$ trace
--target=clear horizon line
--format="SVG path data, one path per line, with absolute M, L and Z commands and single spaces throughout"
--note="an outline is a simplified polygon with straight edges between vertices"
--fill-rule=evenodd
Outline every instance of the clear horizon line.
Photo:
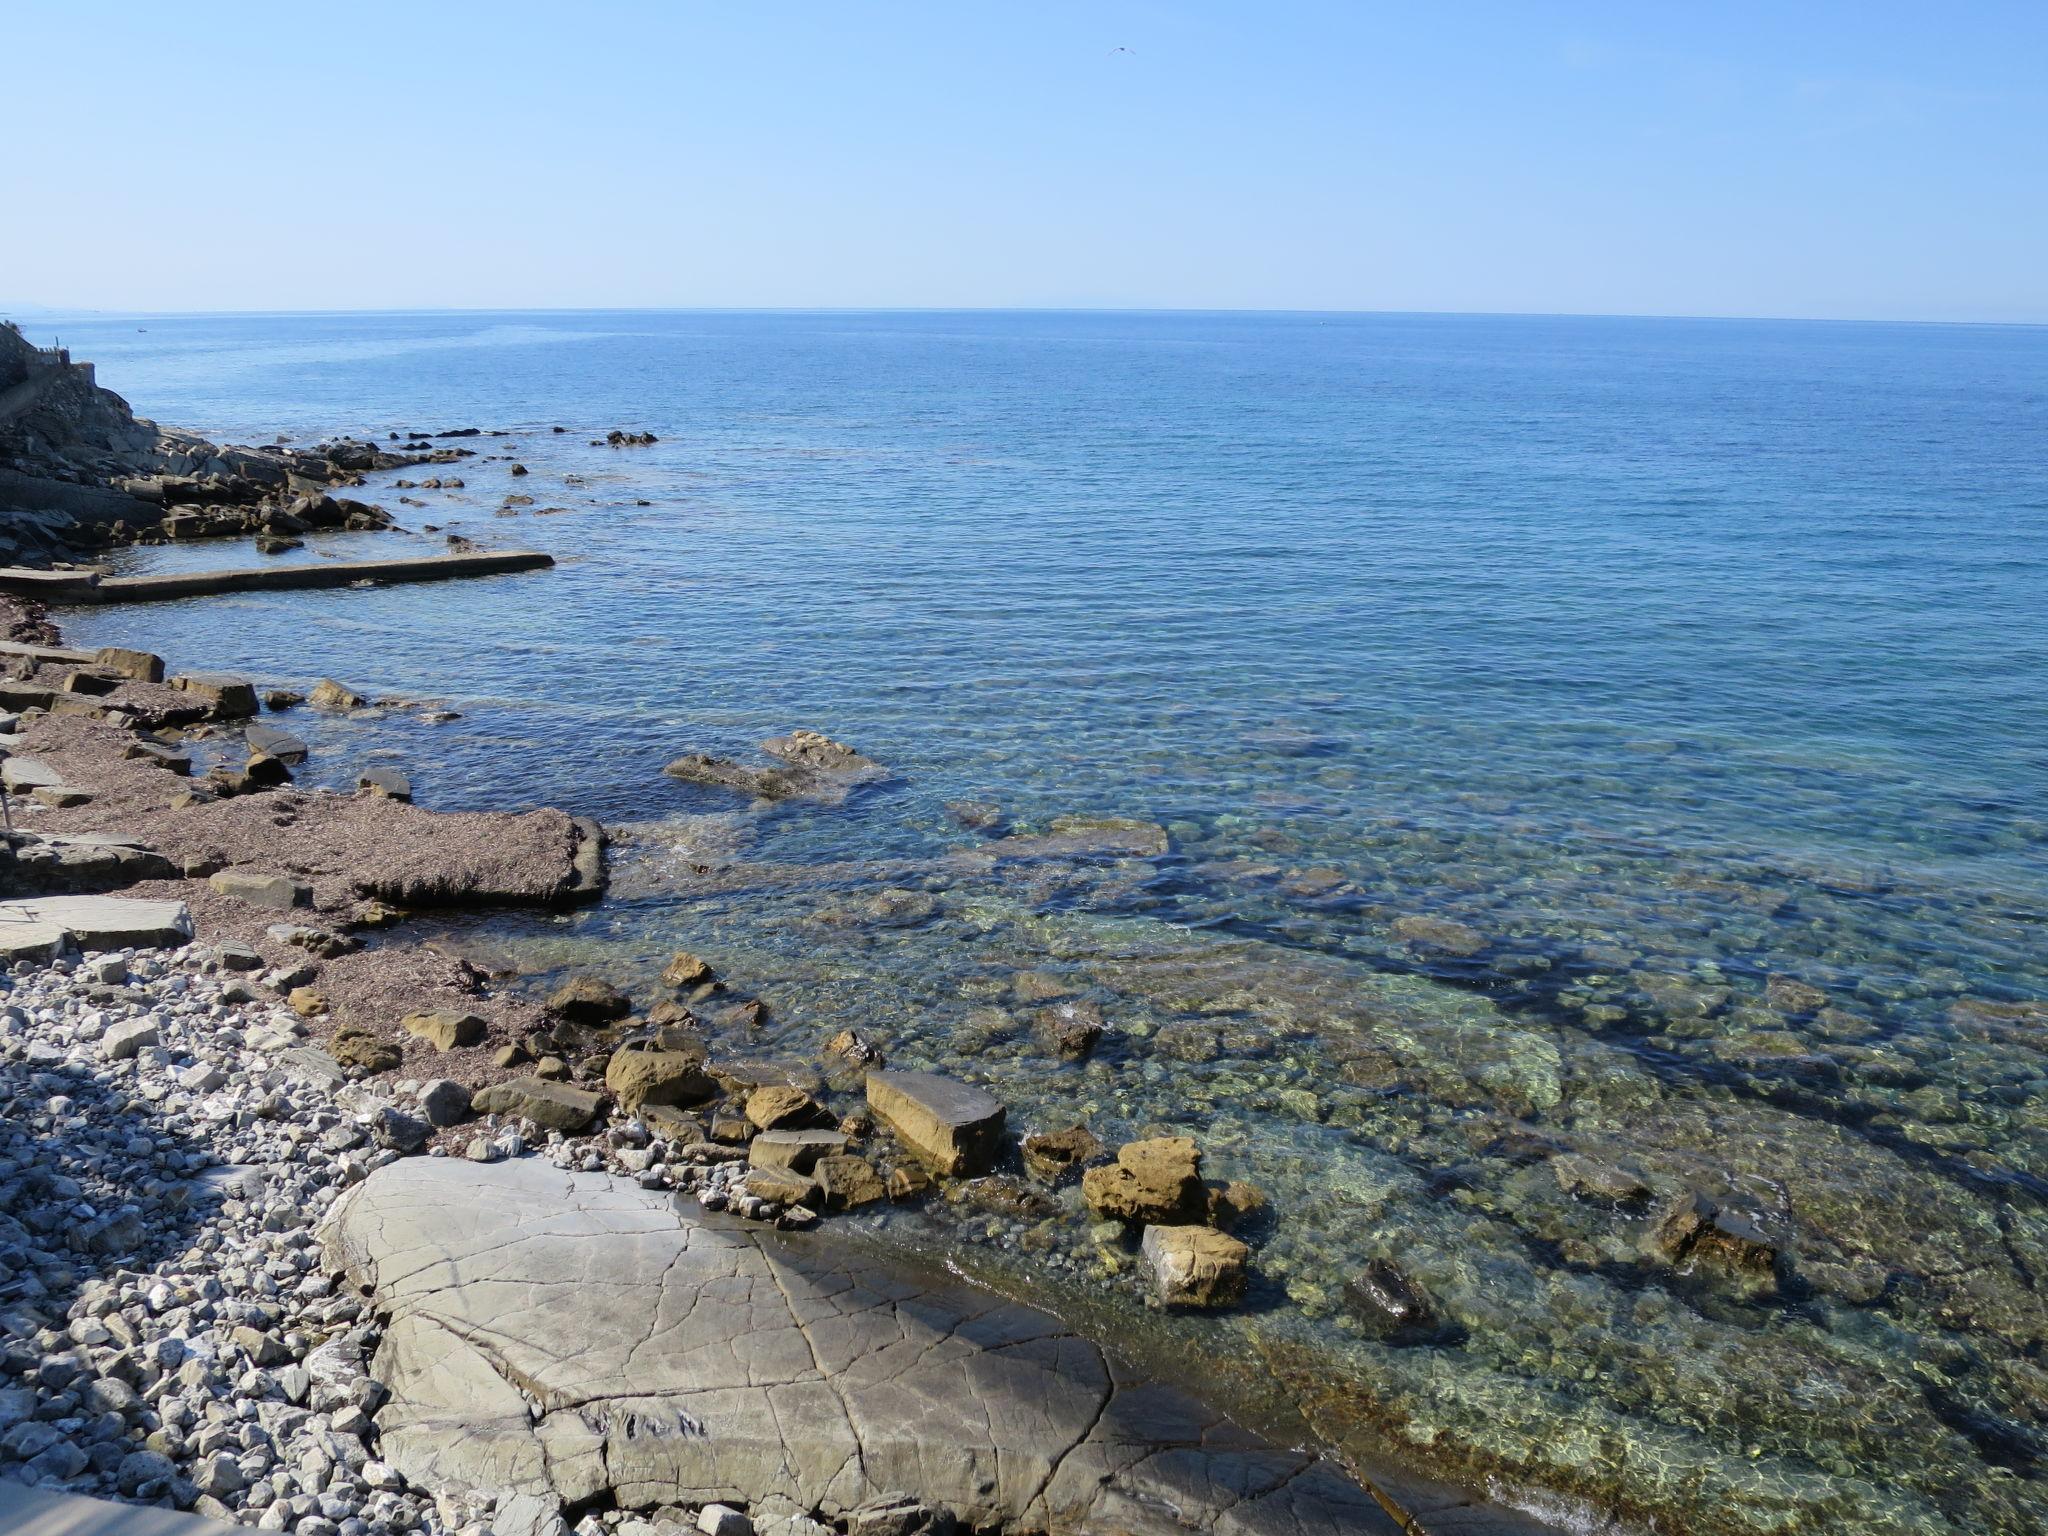
M 245 309 L 139 309 L 37 305 L 19 311 L 0 304 L 0 319 L 129 318 L 273 318 L 364 315 L 602 315 L 606 314 L 851 315 L 1097 315 L 1493 319 L 1664 320 L 1668 321 L 1834 325 L 1894 325 L 2039 329 L 2048 326 L 2048 319 L 1982 319 L 1569 310 L 1352 309 L 1339 308 L 1100 305 L 668 305 L 470 307 L 466 306 L 423 306 Z

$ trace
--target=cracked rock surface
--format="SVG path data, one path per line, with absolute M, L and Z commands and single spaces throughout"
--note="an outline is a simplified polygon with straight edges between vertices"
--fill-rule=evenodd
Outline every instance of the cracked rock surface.
M 668 1198 L 601 1174 L 567 1173 L 535 1158 L 481 1166 L 444 1159 L 411 1159 L 383 1167 L 339 1201 L 322 1231 L 327 1256 L 389 1319 L 373 1372 L 392 1394 L 376 1418 L 385 1458 L 416 1485 L 484 1489 L 546 1511 L 612 1498 L 623 1509 L 724 1501 L 833 1516 L 900 1492 L 948 1506 L 977 1528 L 1140 1535 L 1197 1531 L 1249 1536 L 1391 1536 L 1397 1528 L 1367 1490 L 1322 1459 L 1266 1443 L 1174 1390 L 1134 1379 L 1054 1317 L 958 1283 L 921 1279 L 812 1234 L 772 1232 L 683 1214 Z

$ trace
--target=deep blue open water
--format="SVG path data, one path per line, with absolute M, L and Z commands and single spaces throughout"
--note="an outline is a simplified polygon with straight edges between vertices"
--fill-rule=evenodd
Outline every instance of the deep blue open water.
M 147 416 L 237 441 L 485 426 L 456 491 L 366 490 L 416 532 L 329 541 L 304 559 L 437 542 L 422 526 L 557 554 L 554 572 L 451 586 L 270 596 L 68 616 L 81 640 L 146 642 L 178 661 L 451 700 L 462 721 L 309 721 L 332 782 L 377 753 L 405 761 L 427 805 L 559 804 L 628 828 L 617 898 L 575 922 L 488 924 L 466 936 L 536 969 L 587 962 L 643 979 L 686 943 L 774 1008 L 759 1048 L 804 1052 L 849 1022 L 885 1041 L 893 1058 L 987 1079 L 1026 1127 L 1087 1116 L 1105 1138 L 1179 1128 L 1274 1197 L 1248 1313 L 1184 1327 L 1189 1345 L 1278 1381 L 1333 1445 L 1397 1442 L 1596 1509 L 1700 1530 L 2026 1530 L 2048 1517 L 2048 945 L 2048 330 L 1616 319 L 1296 315 L 584 313 L 73 319 L 45 323 Z M 659 774 L 684 749 L 738 754 L 795 724 L 825 729 L 891 766 L 896 780 L 841 806 L 752 811 Z M 1759 1224 L 1780 1252 L 1770 1291 L 1643 1249 L 1651 1215 L 1568 1192 L 1549 1166 L 1560 1147 L 1628 1166 L 1658 1192 L 1695 1189 Z M 908 1241 L 992 1245 L 1033 1284 L 1136 1307 L 1135 1275 L 1068 1196 L 1053 1213 L 898 1217 Z M 1134 818 L 1166 829 L 1168 852 L 1145 860 L 998 862 L 945 806 L 989 801 L 1025 833 L 1069 813 Z M 1344 1288 L 1369 1258 L 1399 1263 L 1446 1320 L 1431 1342 L 1376 1339 Z M 1092 1061 L 1064 1064 L 1039 1044 L 1037 1009 L 1060 994 L 1099 1007 L 1109 1030 Z M 125 556 L 145 568 L 236 563 L 247 551 L 197 548 Z M 590 447 L 612 426 L 658 433 L 652 448 Z

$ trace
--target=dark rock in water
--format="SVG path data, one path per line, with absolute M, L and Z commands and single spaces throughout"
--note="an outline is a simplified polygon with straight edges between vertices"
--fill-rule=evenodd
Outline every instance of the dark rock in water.
M 658 441 L 656 435 L 651 432 L 630 433 L 619 429 L 614 429 L 606 434 L 605 443 L 612 447 L 652 445 Z
M 837 775 L 881 775 L 887 773 L 882 765 L 844 744 L 815 731 L 799 728 L 782 737 L 770 738 L 761 744 L 764 751 L 785 761 L 820 772 Z
M 1769 1007 L 1782 1014 L 1797 1016 L 1816 1014 L 1829 1006 L 1828 994 L 1818 987 L 1789 976 L 1775 974 L 1769 977 L 1766 988 L 1766 1001 Z
M 1704 1259 L 1741 1276 L 1766 1282 L 1774 1277 L 1778 1253 L 1776 1246 L 1748 1220 L 1724 1210 L 1705 1195 L 1689 1191 L 1678 1196 L 1658 1211 L 1644 1240 L 1644 1251 L 1679 1266 L 1693 1259 Z
M 1618 1204 L 1630 1203 L 1647 1198 L 1651 1191 L 1640 1175 L 1620 1166 L 1609 1164 L 1579 1153 L 1564 1152 L 1551 1159 L 1551 1170 L 1561 1188 L 1571 1194 Z
M 399 770 L 387 767 L 372 767 L 362 771 L 357 780 L 357 789 L 395 800 L 409 802 L 413 797 L 412 786 L 408 776 Z
M 291 782 L 293 777 L 285 763 L 281 759 L 259 752 L 249 758 L 242 771 L 243 777 L 248 784 L 265 788 L 272 788 Z
M 1101 1155 L 1104 1144 L 1083 1124 L 1078 1123 L 1064 1130 L 1028 1134 L 1021 1141 L 1021 1151 L 1027 1171 L 1044 1182 L 1056 1185 L 1078 1173 L 1081 1168 Z
M 1160 1028 L 1154 1036 L 1154 1047 L 1161 1054 L 1189 1063 L 1202 1063 L 1216 1060 L 1222 1053 L 1222 1031 L 1219 1025 L 1202 1021 L 1177 1021 Z
M 578 976 L 558 987 L 547 999 L 547 1009 L 554 1015 L 570 1023 L 587 1025 L 610 1023 L 625 1017 L 632 1011 L 630 999 L 610 985 L 594 977 Z
M 715 974 L 710 966 L 700 958 L 686 951 L 677 951 L 662 971 L 660 979 L 664 985 L 676 988 L 693 988 L 714 980 Z
M 1007 821 L 1007 816 L 1001 807 L 993 802 L 961 800 L 946 802 L 945 809 L 948 815 L 956 824 L 968 830 L 996 833 L 1002 830 Z
M 1127 817 L 1068 815 L 1054 818 L 1044 834 L 1015 834 L 975 848 L 974 853 L 1014 859 L 1041 859 L 1156 858 L 1164 855 L 1172 845 L 1169 833 L 1157 823 Z
M 1436 1339 L 1443 1331 L 1442 1323 L 1427 1293 L 1394 1262 L 1384 1259 L 1373 1259 L 1344 1288 L 1354 1312 L 1372 1335 L 1387 1343 L 1421 1343 Z
M 1270 1203 L 1264 1191 L 1248 1182 L 1232 1180 L 1219 1187 L 1211 1187 L 1208 1196 L 1208 1217 L 1210 1224 L 1220 1229 L 1228 1230 L 1254 1221 L 1269 1209 Z
M 1105 1021 L 1100 1008 L 1092 1002 L 1085 1000 L 1060 1004 L 1039 1011 L 1035 1021 L 1036 1032 L 1047 1048 L 1064 1060 L 1081 1060 L 1093 1052 L 1105 1029 Z

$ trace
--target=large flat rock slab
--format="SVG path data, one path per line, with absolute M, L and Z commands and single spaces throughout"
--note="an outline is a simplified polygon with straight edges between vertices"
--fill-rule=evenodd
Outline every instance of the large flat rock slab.
M 181 946 L 190 941 L 193 932 L 189 913 L 183 902 L 86 895 L 66 895 L 0 902 L 0 954 L 11 959 L 41 957 L 67 940 L 86 951 Z
M 162 1508 L 126 1504 L 60 1491 L 33 1488 L 0 1479 L 0 1531 L 9 1536 L 219 1536 L 226 1527 L 199 1516 Z
M 1136 1379 L 1055 1318 L 952 1280 L 924 1276 L 838 1245 L 829 1234 L 779 1233 L 685 1215 L 672 1199 L 602 1175 L 566 1173 L 537 1158 L 484 1166 L 451 1159 L 409 1159 L 382 1168 L 340 1200 L 322 1231 L 327 1256 L 390 1319 L 374 1367 L 393 1395 L 377 1416 L 384 1457 L 416 1484 L 574 1504 L 606 1494 L 628 1509 L 716 1501 L 796 1506 L 831 1518 L 893 1493 L 949 1505 L 976 1528 L 1142 1536 L 1208 1531 L 1238 1536 L 1392 1536 L 1400 1528 L 1368 1490 L 1323 1459 L 1267 1443 L 1173 1389 Z

